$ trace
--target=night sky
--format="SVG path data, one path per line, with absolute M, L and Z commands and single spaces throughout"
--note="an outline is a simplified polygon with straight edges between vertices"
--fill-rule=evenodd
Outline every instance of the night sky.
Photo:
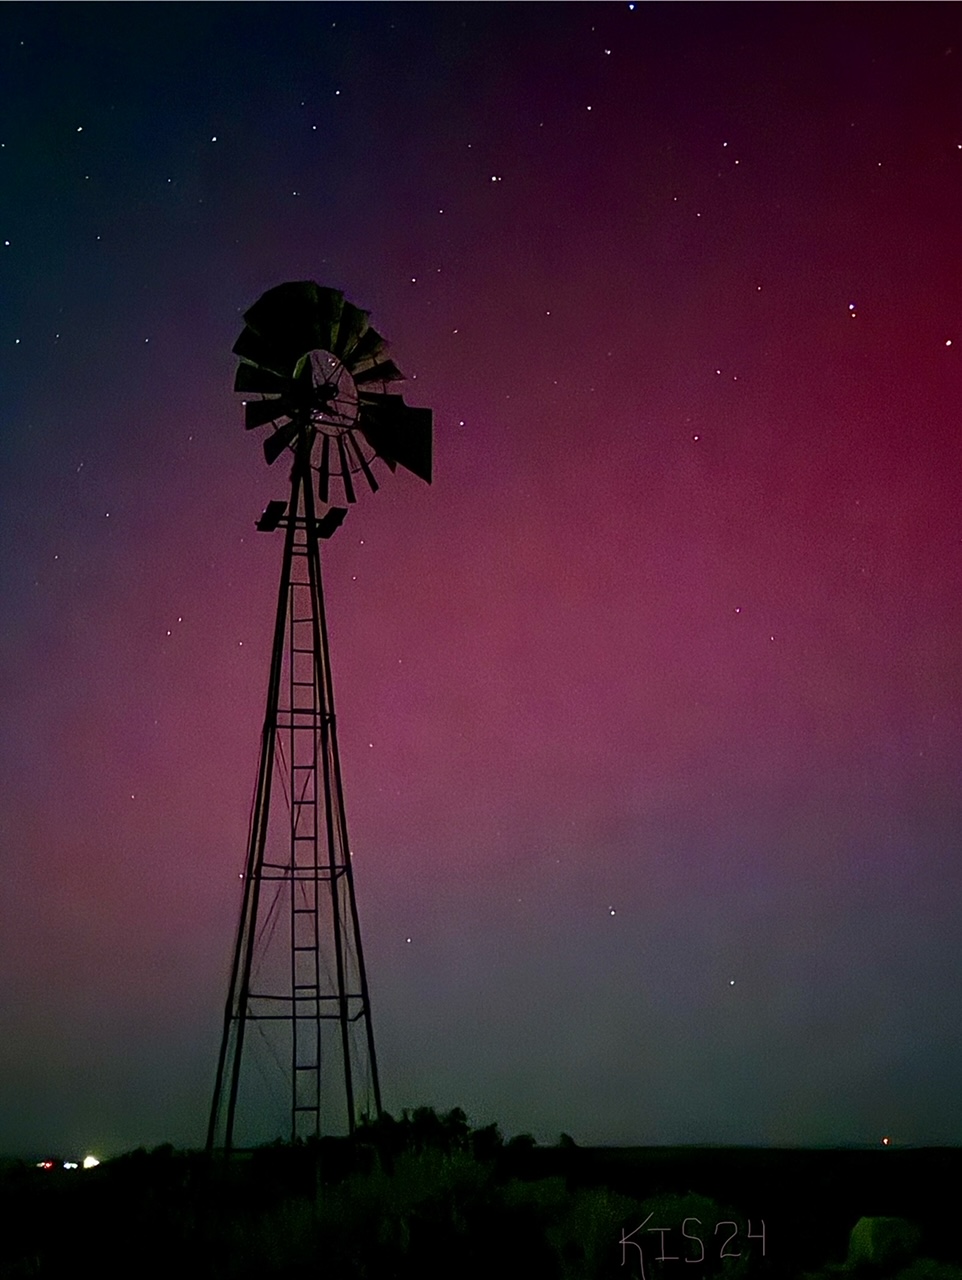
M 268 469 L 232 390 L 241 313 L 277 282 L 312 278 L 368 310 L 407 376 L 405 399 L 435 410 L 435 484 L 384 471 L 325 549 L 325 578 L 347 809 L 385 1107 L 462 1105 L 473 1121 L 581 1143 L 962 1143 L 962 662 L 962 11 L 957 5 L 622 5 L 4 5 L 0 11 L 0 1153 L 84 1153 L 205 1140 L 263 710 L 281 541 L 252 528 L 267 500 L 286 496 L 285 468 Z

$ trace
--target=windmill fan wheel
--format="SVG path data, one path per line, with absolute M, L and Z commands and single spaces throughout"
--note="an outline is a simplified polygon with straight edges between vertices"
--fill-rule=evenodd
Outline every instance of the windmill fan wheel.
M 303 281 L 283 283 L 267 291 L 244 315 L 245 327 L 232 350 L 240 359 L 233 389 L 244 396 L 245 426 L 249 430 L 270 424 L 271 432 L 264 441 L 265 458 L 270 465 L 287 449 L 308 448 L 320 500 L 328 504 L 332 481 L 339 482 L 349 503 L 356 501 L 354 477 L 362 475 L 374 492 L 379 487 L 371 464 L 379 457 L 393 473 L 398 464 L 430 484 L 432 476 L 432 410 L 407 406 L 401 395 L 387 391 L 388 386 L 405 378 L 389 355 L 385 339 L 369 325 L 369 314 L 346 301 L 342 292 Z

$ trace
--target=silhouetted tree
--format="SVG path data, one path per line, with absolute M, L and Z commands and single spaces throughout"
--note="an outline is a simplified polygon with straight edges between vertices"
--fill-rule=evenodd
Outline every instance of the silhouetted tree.
M 499 1127 L 496 1122 L 482 1128 L 474 1130 L 470 1136 L 470 1146 L 475 1159 L 483 1162 L 494 1160 L 503 1147 L 503 1138 Z
M 507 1143 L 507 1149 L 513 1152 L 527 1151 L 533 1149 L 537 1144 L 535 1139 L 530 1133 L 522 1133 L 513 1136 Z
M 466 1114 L 462 1108 L 455 1106 L 442 1117 L 446 1145 L 448 1150 L 463 1150 L 467 1148 L 470 1130 Z

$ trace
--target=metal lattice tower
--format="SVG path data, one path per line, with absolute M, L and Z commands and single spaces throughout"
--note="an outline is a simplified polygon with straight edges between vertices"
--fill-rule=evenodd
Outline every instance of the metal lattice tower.
M 367 978 L 364 963 L 344 805 L 321 570 L 320 541 L 332 537 L 347 511 L 334 506 L 319 515 L 314 492 L 326 506 L 332 478 L 341 484 L 348 502 L 355 502 L 353 475 L 360 474 L 377 490 L 370 462 L 380 456 L 393 471 L 398 463 L 431 480 L 431 414 L 375 387 L 403 376 L 385 356 L 386 344 L 339 292 L 301 281 L 271 289 L 245 316 L 247 325 L 234 350 L 242 358 L 234 389 L 262 396 L 244 403 L 247 427 L 274 425 L 263 446 L 269 464 L 289 449 L 293 455 L 289 501 L 271 501 L 256 526 L 262 532 L 285 532 L 264 724 L 248 841 L 240 922 L 234 951 L 206 1148 L 232 1150 L 254 1044 L 288 1090 L 291 1140 L 318 1135 L 333 1123 L 338 1093 L 349 1133 L 362 1113 L 381 1115 L 381 1102 Z

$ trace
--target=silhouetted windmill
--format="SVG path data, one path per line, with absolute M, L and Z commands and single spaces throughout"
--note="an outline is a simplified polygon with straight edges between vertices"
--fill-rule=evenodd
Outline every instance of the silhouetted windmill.
M 381 1108 L 375 1049 L 343 801 L 319 546 L 342 524 L 347 508 L 326 505 L 334 483 L 353 504 L 356 479 L 362 475 L 374 492 L 379 487 L 371 464 L 378 458 L 393 472 L 398 464 L 430 483 L 432 466 L 432 411 L 408 406 L 385 388 L 403 377 L 365 313 L 345 300 L 341 292 L 309 282 L 288 282 L 269 290 L 245 314 L 246 326 L 233 349 L 240 360 L 234 389 L 248 397 L 244 403 L 247 430 L 270 425 L 263 452 L 271 465 L 287 450 L 293 457 L 288 501 L 270 501 L 255 527 L 264 532 L 284 529 L 284 545 L 261 750 L 251 817 L 241 913 L 233 959 L 207 1139 L 208 1150 L 233 1147 L 238 1100 L 249 1073 L 244 1054 L 254 1036 L 288 1079 L 291 1139 L 320 1134 L 323 1112 L 343 1085 L 348 1132 L 356 1127 L 360 1089 L 367 1088 L 377 1116 Z

